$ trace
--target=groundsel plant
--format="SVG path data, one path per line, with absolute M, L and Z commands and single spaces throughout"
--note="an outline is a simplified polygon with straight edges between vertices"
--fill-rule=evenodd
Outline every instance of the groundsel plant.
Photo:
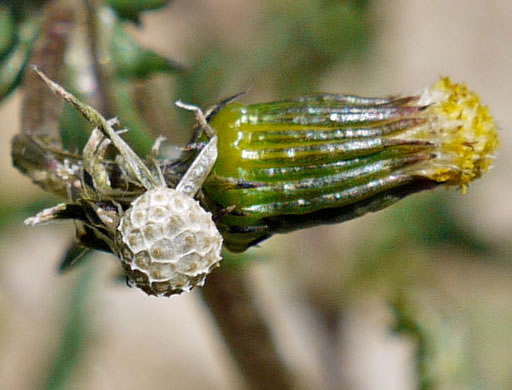
M 91 107 L 84 104 L 36 69 L 40 76 L 52 90 L 78 109 L 96 127 L 84 149 L 84 169 L 90 176 L 96 192 L 86 191 L 87 201 L 94 203 L 93 214 L 94 219 L 86 222 L 99 236 L 103 236 L 110 249 L 118 256 L 125 271 L 128 284 L 137 286 L 149 295 L 168 296 L 186 291 L 203 284 L 206 277 L 221 259 L 222 238 L 212 219 L 212 214 L 206 211 L 193 199 L 213 166 L 217 157 L 217 137 L 206 121 L 201 109 L 178 102 L 179 107 L 195 111 L 202 129 L 210 139 L 193 162 L 174 190 L 169 188 L 159 167 L 155 164 L 156 176 L 125 142 L 113 128 L 117 120 L 107 120 Z M 118 151 L 122 166 L 127 177 L 144 187 L 146 191 L 132 202 L 127 210 L 109 196 L 110 185 L 108 176 L 102 165 L 108 147 L 111 142 Z M 34 226 L 63 216 L 62 212 L 72 205 L 62 204 L 53 208 L 44 210 L 35 216 L 27 219 L 24 224 Z M 156 156 L 162 139 L 158 138 L 154 150 Z M 82 184 L 86 190 L 85 179 Z
M 31 177 L 43 187 L 44 180 L 65 181 L 71 201 L 43 211 L 25 222 L 30 226 L 59 219 L 75 219 L 77 228 L 77 242 L 86 247 L 110 251 L 119 257 L 128 281 L 150 295 L 170 296 L 203 284 L 208 273 L 219 264 L 222 245 L 233 252 L 241 252 L 273 235 L 320 224 L 342 222 L 388 206 L 410 194 L 442 185 L 456 186 L 465 192 L 469 182 L 481 176 L 492 164 L 498 142 L 496 126 L 486 106 L 465 85 L 443 78 L 435 85 L 409 97 L 367 98 L 349 95 L 317 94 L 281 101 L 247 105 L 228 99 L 203 113 L 199 108 L 178 103 L 183 108 L 194 111 L 199 125 L 193 145 L 204 145 L 176 183 L 165 179 L 157 153 L 161 139 L 157 140 L 152 155 L 144 162 L 113 128 L 118 122 L 105 120 L 100 114 L 39 73 L 51 89 L 79 110 L 95 127 L 81 157 L 69 162 L 64 155 L 51 154 L 67 172 L 49 174 L 42 180 L 32 172 Z M 16 165 L 23 170 L 23 154 L 13 147 Z M 107 149 L 116 155 L 114 160 L 107 158 Z M 199 192 L 201 204 L 193 199 Z
M 318 94 L 283 101 L 246 105 L 232 101 L 209 121 L 219 136 L 219 158 L 204 186 L 205 194 L 223 207 L 234 205 L 236 213 L 225 214 L 217 223 L 223 234 L 225 247 L 235 251 L 242 251 L 274 234 L 326 223 L 338 223 L 384 208 L 410 194 L 442 185 L 455 186 L 465 192 L 469 182 L 481 176 L 492 164 L 498 141 L 496 127 L 487 107 L 481 103 L 479 97 L 463 84 L 454 83 L 448 78 L 442 78 L 438 83 L 412 96 L 383 98 L 366 98 L 346 95 Z

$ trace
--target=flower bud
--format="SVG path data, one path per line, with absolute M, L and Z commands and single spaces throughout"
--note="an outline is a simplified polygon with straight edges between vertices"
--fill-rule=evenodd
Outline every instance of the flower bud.
M 229 250 L 242 251 L 277 232 L 286 232 L 323 223 L 337 223 L 386 207 L 409 194 L 442 184 L 459 186 L 465 193 L 467 184 L 488 170 L 494 158 L 493 154 L 497 144 L 496 126 L 486 107 L 464 84 L 454 84 L 446 77 L 435 85 L 411 97 L 369 98 L 343 95 L 321 94 L 268 103 L 245 105 L 236 102 L 228 104 L 212 116 L 210 123 L 218 134 L 219 158 L 204 188 L 208 198 L 224 208 L 233 210 L 217 221 Z

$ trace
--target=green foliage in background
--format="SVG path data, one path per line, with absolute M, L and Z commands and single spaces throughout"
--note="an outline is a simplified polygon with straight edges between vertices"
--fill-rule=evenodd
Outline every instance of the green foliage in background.
M 157 75 L 167 77 L 166 82 L 177 80 L 176 96 L 181 100 L 202 106 L 218 101 L 222 94 L 236 93 L 256 83 L 263 83 L 276 96 L 291 96 L 316 91 L 320 80 L 334 67 L 341 67 L 350 62 L 363 61 L 369 53 L 369 44 L 373 38 L 374 22 L 368 14 L 368 1 L 305 0 L 263 1 L 264 16 L 245 51 L 236 51 L 217 40 L 206 38 L 196 46 L 188 68 L 139 44 L 123 27 L 127 23 L 139 23 L 144 12 L 162 7 L 170 2 L 159 0 L 108 0 L 97 5 L 114 17 L 100 22 L 101 38 L 99 50 L 105 63 L 103 89 L 110 106 L 103 106 L 105 115 L 118 116 L 122 124 L 129 129 L 126 138 L 140 155 L 146 155 L 160 131 L 153 126 L 155 113 L 162 107 L 152 107 L 152 111 L 142 110 L 140 104 L 146 94 L 153 91 L 150 83 Z M 436 255 L 433 249 L 441 246 L 454 253 L 465 253 L 470 258 L 500 251 L 463 225 L 459 216 L 453 212 L 453 197 L 436 194 L 408 200 L 388 212 L 386 224 L 358 239 L 356 254 L 358 265 L 346 285 L 341 295 L 350 296 L 355 291 L 370 291 L 384 284 L 393 291 L 385 293 L 386 297 L 395 296 L 396 290 L 407 295 L 421 277 L 427 261 L 409 255 L 420 252 L 427 257 Z M 43 1 L 24 2 L 27 6 L 21 7 L 17 1 L 0 3 L 0 101 L 22 84 L 38 36 L 42 30 Z M 446 355 L 435 349 L 451 337 L 451 327 L 443 328 L 443 320 L 429 322 L 428 309 L 435 313 L 429 319 L 449 318 L 452 313 L 445 307 L 437 312 L 435 304 L 421 306 L 422 300 L 407 299 L 395 301 L 396 333 L 413 337 L 417 345 L 417 368 L 421 389 L 435 389 L 433 384 L 449 376 L 434 369 Z M 86 340 L 89 325 L 85 316 L 89 293 L 88 287 L 94 270 L 88 265 L 72 290 L 62 344 L 50 366 L 46 389 L 68 388 L 72 369 L 87 350 Z M 90 128 L 74 109 L 65 106 L 59 119 L 61 142 L 70 153 L 79 151 L 88 139 Z M 65 68 L 62 83 L 81 98 L 95 104 L 101 104 L 101 97 L 83 87 L 80 81 L 83 69 L 93 63 L 90 58 L 82 62 L 87 66 L 72 64 Z M 14 210 L 8 205 L 0 204 L 0 229 L 52 203 L 43 199 L 42 204 L 30 204 Z M 481 372 L 471 373 L 471 363 L 464 351 L 454 358 L 461 380 L 455 384 L 478 383 L 485 374 Z M 241 256 L 226 254 L 225 263 L 234 267 L 256 259 L 253 251 Z M 62 272 L 70 268 L 80 251 L 71 245 L 61 264 Z M 90 55 L 78 44 L 68 50 L 75 50 L 86 58 Z M 175 124 L 169 131 L 179 128 L 175 117 L 168 116 L 166 122 Z M 180 114 L 183 123 L 192 123 L 191 115 Z M 162 101 L 162 106 L 170 106 L 173 101 Z
M 67 304 L 67 308 L 63 314 L 65 317 L 62 322 L 62 326 L 59 343 L 52 362 L 50 359 L 50 366 L 48 370 L 48 375 L 41 389 L 50 390 L 69 389 L 71 385 L 71 379 L 75 369 L 83 361 L 86 356 L 87 348 L 87 342 L 91 335 L 90 322 L 88 318 L 91 301 L 92 292 L 90 291 L 91 283 L 94 279 L 95 267 L 94 263 L 90 262 L 87 266 L 79 271 L 80 275 L 75 283 L 71 288 Z

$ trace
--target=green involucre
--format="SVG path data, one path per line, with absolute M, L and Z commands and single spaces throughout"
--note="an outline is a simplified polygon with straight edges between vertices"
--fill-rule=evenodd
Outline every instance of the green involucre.
M 410 184 L 415 179 L 403 169 L 408 166 L 429 159 L 433 146 L 425 141 L 401 139 L 397 135 L 426 121 L 421 116 L 421 108 L 410 104 L 413 98 L 394 99 L 364 98 L 352 96 L 323 94 L 302 97 L 294 100 L 248 105 L 233 102 L 219 111 L 211 120 L 211 124 L 217 131 L 219 139 L 219 158 L 205 186 L 207 196 L 223 208 L 235 207 L 233 211 L 219 220 L 227 248 L 240 251 L 282 229 L 291 230 L 300 227 L 315 219 L 314 215 L 329 209 L 343 210 L 350 215 L 379 208 L 390 201 L 392 192 Z M 379 196 L 379 202 L 369 205 L 368 200 Z

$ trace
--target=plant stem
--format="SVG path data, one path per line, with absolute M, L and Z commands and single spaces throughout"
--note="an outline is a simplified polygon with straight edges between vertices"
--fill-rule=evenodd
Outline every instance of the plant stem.
M 73 2 L 61 0 L 57 0 L 50 3 L 43 12 L 42 19 L 42 28 L 29 60 L 29 65 L 36 65 L 53 79 L 61 83 L 64 76 L 65 58 L 64 54 L 69 43 L 75 20 L 75 13 L 73 9 Z M 22 110 L 22 132 L 29 135 L 48 135 L 54 143 L 60 145 L 59 122 L 64 102 L 57 102 L 53 99 L 51 91 L 39 81 L 39 76 L 33 71 L 25 72 L 23 81 L 24 91 Z
M 105 117 L 110 118 L 114 116 L 114 111 L 112 107 L 112 100 L 109 92 L 108 87 L 112 78 L 108 66 L 102 66 L 101 57 L 108 58 L 107 41 L 109 37 L 104 31 L 101 31 L 98 19 L 98 13 L 101 7 L 96 0 L 84 0 L 85 12 L 87 28 L 87 35 L 89 46 L 90 55 L 92 62 L 94 75 L 97 82 L 97 87 L 95 90 L 96 105 L 100 107 Z M 108 23 L 108 27 L 111 28 L 111 23 Z
M 256 306 L 253 297 L 242 270 L 238 269 L 229 269 L 219 270 L 209 275 L 206 285 L 202 290 L 203 296 L 227 344 L 245 377 L 249 389 L 259 390 L 272 389 L 286 390 L 294 388 L 293 377 L 285 366 L 273 341 L 270 331 L 261 313 Z

